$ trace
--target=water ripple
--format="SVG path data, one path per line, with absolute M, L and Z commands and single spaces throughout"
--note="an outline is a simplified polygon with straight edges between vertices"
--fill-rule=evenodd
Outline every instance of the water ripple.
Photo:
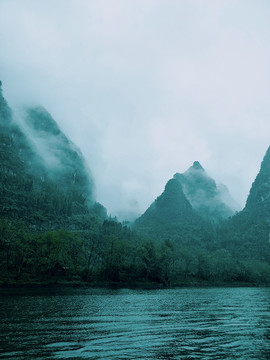
M 0 297 L 0 359 L 152 359 L 270 359 L 270 288 L 209 288 L 203 289 L 139 290 L 108 290 L 72 289 L 53 293 L 43 290 L 42 295 L 38 290 L 25 292 L 13 296 L 12 292 L 7 292 Z

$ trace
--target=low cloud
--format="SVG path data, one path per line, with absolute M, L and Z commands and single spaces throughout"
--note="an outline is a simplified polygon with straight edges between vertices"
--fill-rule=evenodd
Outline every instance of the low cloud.
M 199 160 L 209 174 L 218 181 L 226 184 L 236 201 L 243 206 L 252 182 L 257 174 L 264 154 L 269 145 L 270 113 L 268 95 L 270 91 L 270 46 L 268 41 L 270 33 L 269 17 L 270 9 L 268 2 L 237 1 L 227 0 L 202 2 L 178 0 L 114 1 L 58 0 L 53 3 L 44 0 L 0 0 L 0 78 L 3 82 L 4 95 L 12 106 L 40 104 L 50 112 L 64 132 L 82 151 L 95 179 L 98 200 L 106 206 L 111 215 L 142 211 L 162 192 L 166 182 L 175 172 L 184 172 L 195 160 Z

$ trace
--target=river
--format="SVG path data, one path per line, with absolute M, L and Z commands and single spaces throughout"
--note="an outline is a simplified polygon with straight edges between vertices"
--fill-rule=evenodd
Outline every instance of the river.
M 117 359 L 266 359 L 270 359 L 270 288 L 189 288 L 153 290 L 105 289 L 48 289 L 39 290 L 0 290 L 0 359 Z

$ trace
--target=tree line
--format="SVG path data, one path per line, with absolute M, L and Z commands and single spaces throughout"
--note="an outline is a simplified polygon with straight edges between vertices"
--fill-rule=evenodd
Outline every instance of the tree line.
M 70 231 L 63 229 L 51 231 L 39 231 L 31 229 L 25 222 L 14 222 L 9 219 L 0 218 L 0 285 L 11 284 L 83 283 L 100 285 L 115 284 L 124 285 L 155 284 L 159 286 L 177 286 L 191 284 L 217 284 L 239 282 L 258 284 L 269 282 L 270 266 L 267 259 L 263 259 L 241 256 L 231 249 L 224 247 L 217 241 L 211 244 L 211 248 L 203 246 L 189 246 L 184 242 L 167 239 L 157 241 L 149 237 L 144 237 L 129 228 L 114 220 L 109 219 L 102 222 L 91 220 L 85 230 Z

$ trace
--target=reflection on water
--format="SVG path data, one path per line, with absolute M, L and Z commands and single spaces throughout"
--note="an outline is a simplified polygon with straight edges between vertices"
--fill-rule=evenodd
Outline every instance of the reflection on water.
M 7 291 L 0 296 L 0 359 L 204 359 L 270 359 L 270 288 L 217 288 L 195 289 L 187 289 L 153 290 L 111 290 L 97 289 L 39 290 L 25 291 L 15 296 L 11 291 Z

